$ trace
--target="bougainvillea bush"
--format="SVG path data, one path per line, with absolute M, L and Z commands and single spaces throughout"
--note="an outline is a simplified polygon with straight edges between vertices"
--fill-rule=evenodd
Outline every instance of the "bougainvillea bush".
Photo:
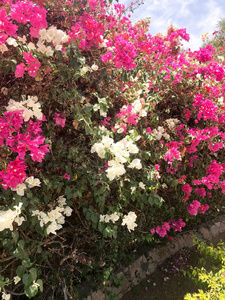
M 101 0 L 45 1 L 20 1 L 0 0 L 0 100 L 0 190 L 0 286 L 3 300 L 24 295 L 30 298 L 43 299 L 76 299 L 78 286 L 89 280 L 96 286 L 108 280 L 112 272 L 134 248 L 147 242 L 153 245 L 154 241 L 168 238 L 194 224 L 199 220 L 213 216 L 222 211 L 225 191 L 224 131 L 225 115 L 225 65 L 211 45 L 196 51 L 183 51 L 181 41 L 190 39 L 185 29 L 178 29 L 170 26 L 166 35 L 149 35 L 149 20 L 142 20 L 133 25 L 124 5 Z M 130 6 L 130 11 L 141 2 L 137 1 Z

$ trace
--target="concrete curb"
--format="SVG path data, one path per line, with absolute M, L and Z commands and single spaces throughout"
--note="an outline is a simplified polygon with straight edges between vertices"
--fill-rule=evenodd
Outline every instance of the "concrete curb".
M 123 285 L 118 288 L 112 287 L 110 286 L 110 282 L 106 282 L 105 286 L 107 290 L 113 292 L 120 299 L 130 290 L 132 286 L 139 284 L 141 280 L 145 278 L 149 275 L 153 273 L 158 265 L 162 264 L 165 260 L 173 255 L 178 251 L 185 247 L 190 248 L 193 246 L 193 235 L 210 241 L 215 238 L 220 234 L 225 232 L 225 215 L 216 218 L 214 221 L 210 221 L 209 224 L 202 224 L 198 231 L 192 230 L 187 232 L 181 233 L 175 237 L 173 241 L 168 241 L 166 245 L 161 245 L 148 252 L 148 254 L 140 256 L 137 260 L 133 262 L 121 272 L 116 274 L 119 277 L 124 277 Z M 94 292 L 85 299 L 87 300 L 109 300 L 109 298 L 103 291 L 99 290 L 96 292 Z

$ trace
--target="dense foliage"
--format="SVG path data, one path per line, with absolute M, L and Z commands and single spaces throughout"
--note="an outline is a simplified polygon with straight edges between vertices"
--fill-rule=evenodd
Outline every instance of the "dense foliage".
M 205 268 L 206 259 L 202 258 L 202 268 L 192 267 L 190 271 L 188 271 L 188 275 L 198 284 L 204 287 L 198 290 L 198 293 L 191 294 L 189 293 L 185 296 L 184 300 L 205 299 L 219 300 L 225 299 L 225 291 L 224 287 L 225 279 L 225 267 L 224 263 L 225 245 L 222 241 L 215 246 L 213 245 L 208 245 L 204 242 L 196 238 L 195 237 L 194 243 L 197 247 L 198 251 L 206 258 L 211 259 L 210 263 L 211 267 L 209 270 Z
M 22 1 L 0 0 L 0 97 L 1 101 L 0 136 L 0 210 L 0 286 L 3 299 L 9 299 L 11 295 L 25 294 L 29 297 L 41 298 L 44 284 L 45 299 L 64 299 L 76 297 L 78 285 L 94 276 L 96 285 L 106 281 L 119 261 L 124 260 L 131 249 L 144 242 L 150 243 L 181 230 L 203 215 L 207 217 L 223 210 L 223 199 L 225 192 L 225 164 L 223 152 L 225 141 L 224 123 L 225 69 L 224 62 L 218 59 L 216 51 L 210 44 L 198 51 L 180 52 L 180 41 L 190 39 L 185 29 L 177 29 L 170 25 L 166 36 L 159 34 L 152 36 L 148 33 L 149 20 L 142 20 L 133 25 L 125 13 L 125 7 L 119 3 L 112 5 L 102 0 L 44 1 Z

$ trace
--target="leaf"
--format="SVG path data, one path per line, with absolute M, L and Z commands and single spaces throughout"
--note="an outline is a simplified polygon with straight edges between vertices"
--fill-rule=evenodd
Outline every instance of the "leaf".
M 99 220 L 98 216 L 96 215 L 98 214 L 92 213 L 91 217 L 91 221 L 95 224 L 97 224 Z
M 37 282 L 38 285 L 39 283 L 39 288 L 42 293 L 43 291 L 43 283 L 41 279 L 38 279 Z
M 36 281 L 37 277 L 37 269 L 35 268 L 31 268 L 29 271 L 32 277 L 32 281 Z
M 32 281 L 33 283 L 32 276 L 31 274 L 26 274 L 28 273 L 24 274 L 22 278 L 22 282 L 23 282 L 25 286 L 27 286 L 31 285 Z
M 38 292 L 38 286 L 32 285 L 28 286 L 26 286 L 24 287 L 24 291 L 27 297 L 30 298 L 34 297 Z
M 80 64 L 77 60 L 77 58 L 73 57 L 70 62 L 70 66 L 76 71 L 78 71 L 80 67 Z
M 21 279 L 23 277 L 25 270 L 25 266 L 21 265 L 17 267 L 16 271 L 17 277 L 18 275 Z

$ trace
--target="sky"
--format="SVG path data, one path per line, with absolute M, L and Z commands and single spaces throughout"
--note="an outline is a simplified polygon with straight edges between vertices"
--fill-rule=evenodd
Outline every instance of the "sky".
M 192 51 L 197 50 L 201 47 L 202 43 L 201 35 L 208 32 L 210 37 L 212 37 L 212 33 L 216 30 L 216 26 L 219 20 L 225 17 L 225 0 L 144 0 L 144 3 L 131 14 L 131 20 L 135 23 L 136 21 L 150 17 L 151 21 L 149 31 L 152 36 L 159 32 L 166 35 L 168 26 L 172 24 L 178 28 L 186 28 L 187 32 L 190 36 L 190 40 L 189 43 L 185 42 L 183 44 L 184 49 L 191 48 Z M 123 4 L 127 7 L 131 2 L 132 0 L 119 0 L 119 3 Z M 135 0 L 132 1 L 135 3 Z

